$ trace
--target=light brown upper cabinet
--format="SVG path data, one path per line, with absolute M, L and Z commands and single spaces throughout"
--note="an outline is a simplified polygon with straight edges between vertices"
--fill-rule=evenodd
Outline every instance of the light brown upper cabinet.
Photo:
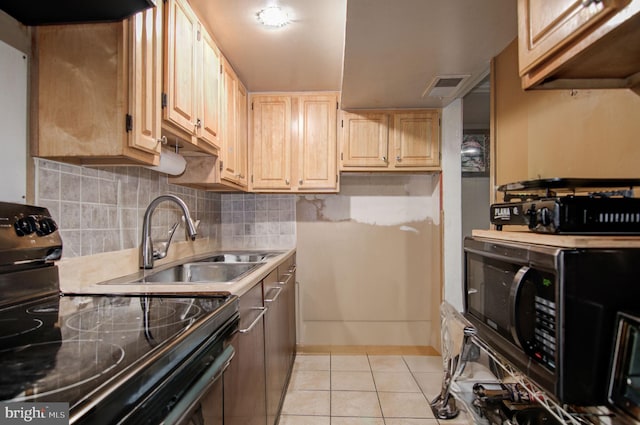
M 163 101 L 163 131 L 167 134 L 171 145 L 174 137 L 180 139 L 179 145 L 186 151 L 193 150 L 216 154 L 220 146 L 218 141 L 220 93 L 220 54 L 212 39 L 201 24 L 186 0 L 166 0 L 165 23 Z
M 224 120 L 222 149 L 220 153 L 221 169 L 221 178 L 238 185 L 246 188 L 247 184 L 247 96 L 246 90 L 227 61 L 223 62 L 223 75 L 222 73 L 224 92 L 223 120 Z
M 160 102 L 161 88 L 162 2 L 158 6 L 139 13 L 125 21 L 112 23 L 48 26 L 34 28 L 34 81 L 32 132 L 34 136 L 34 155 L 85 165 L 116 164 L 120 165 L 135 164 L 157 165 L 160 151 L 161 113 Z
M 388 150 L 389 114 L 381 112 L 369 112 L 355 113 L 343 112 L 341 123 L 342 131 L 341 169 L 362 168 L 387 168 L 389 154 Z
M 168 179 L 171 183 L 205 190 L 226 191 L 247 191 L 247 185 L 247 91 L 227 61 L 221 56 L 222 65 L 221 86 L 220 124 L 218 140 L 221 145 L 217 155 L 186 155 L 187 166 L 184 174 Z
M 248 95 L 246 89 L 238 79 L 236 94 L 236 166 L 238 179 L 237 183 L 245 189 L 248 185 Z
M 640 84 L 640 0 L 558 0 L 550 2 L 543 0 L 518 0 L 519 69 L 523 88 L 581 88 L 632 87 Z
M 337 164 L 336 160 L 338 93 L 297 93 L 272 95 L 261 94 L 251 96 L 251 154 L 252 176 L 250 184 L 251 190 L 257 192 L 294 192 L 299 193 L 338 192 Z
M 200 110 L 198 116 L 201 121 L 197 128 L 197 134 L 200 140 L 217 149 L 221 146 L 219 141 L 221 107 L 220 103 L 221 97 L 220 93 L 221 81 L 221 55 L 216 45 L 207 31 L 202 31 L 201 56 L 201 60 L 199 64 L 201 77 L 198 81 L 202 84 L 202 88 L 199 92 L 202 100 L 198 103 Z
M 342 112 L 341 123 L 340 171 L 440 171 L 440 130 L 439 119 L 440 115 L 438 110 L 419 110 L 399 111 L 380 111 Z

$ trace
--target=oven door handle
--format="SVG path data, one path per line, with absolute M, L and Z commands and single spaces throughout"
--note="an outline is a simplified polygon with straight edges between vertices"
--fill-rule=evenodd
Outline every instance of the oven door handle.
M 182 423 L 188 416 L 203 396 L 222 375 L 229 365 L 235 354 L 233 346 L 229 345 L 222 352 L 214 361 L 176 404 L 161 423 L 164 425 L 173 425 Z

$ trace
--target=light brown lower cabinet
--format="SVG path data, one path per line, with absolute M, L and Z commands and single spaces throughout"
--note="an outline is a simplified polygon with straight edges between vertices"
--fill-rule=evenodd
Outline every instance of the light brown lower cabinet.
M 296 299 L 296 255 L 294 253 L 278 267 L 279 281 L 284 287 L 283 292 L 284 303 L 286 304 L 286 316 L 287 338 L 286 348 L 288 359 L 289 375 L 295 358 L 296 352 Z
M 295 254 L 293 254 L 249 291 L 240 297 L 240 332 L 232 342 L 236 355 L 224 376 L 224 425 L 275 425 L 281 410 L 291 373 L 295 356 L 296 339 L 295 318 Z
M 264 354 L 265 340 L 264 323 L 263 288 L 261 281 L 245 294 L 240 297 L 239 305 L 240 311 L 240 329 L 237 339 L 232 344 L 235 351 L 235 357 L 224 375 L 224 425 L 265 425 L 266 417 L 265 378 L 265 358 Z
M 290 349 L 288 341 L 289 337 L 288 316 L 288 305 L 287 300 L 288 290 L 279 279 L 279 270 L 275 270 L 264 279 L 265 297 L 265 305 L 268 309 L 265 319 L 265 333 L 268 337 L 265 342 L 266 385 L 267 409 L 267 424 L 272 425 L 276 423 L 284 397 L 289 376 L 291 361 Z

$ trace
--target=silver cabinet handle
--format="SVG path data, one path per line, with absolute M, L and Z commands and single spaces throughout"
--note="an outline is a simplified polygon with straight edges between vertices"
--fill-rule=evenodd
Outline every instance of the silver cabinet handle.
M 583 7 L 588 7 L 593 4 L 602 2 L 600 1 L 602 0 L 582 0 L 582 3 Z
M 303 181 L 301 178 L 299 181 L 299 185 L 303 185 Z
M 288 284 L 292 277 L 292 274 L 286 273 L 282 275 L 281 278 L 287 276 L 287 277 L 283 282 L 282 280 L 277 282 L 277 284 L 282 285 L 284 285 L 283 286 Z
M 250 309 L 253 310 L 261 310 L 257 317 L 254 320 L 249 326 L 248 328 L 239 330 L 240 333 L 246 333 L 250 332 L 264 315 L 268 309 L 267 307 L 254 307 Z
M 398 155 L 397 157 L 396 155 L 396 160 L 397 162 L 401 162 L 402 160 L 402 158 Z
M 165 136 L 160 137 L 162 138 L 156 139 L 157 143 L 159 143 L 163 145 L 167 145 L 168 143 L 167 137 Z
M 387 157 L 385 156 L 383 156 L 382 159 L 384 162 L 387 162 Z
M 196 121 L 195 125 L 194 123 L 195 128 L 199 128 L 198 129 L 202 127 L 202 123 L 201 119 L 198 118 Z
M 291 184 L 290 183 L 289 179 L 285 179 L 285 184 L 287 185 Z
M 271 289 L 273 290 L 277 290 L 276 294 L 270 298 L 266 298 L 265 297 L 264 302 L 268 302 L 270 303 L 276 301 L 277 299 L 280 295 L 282 291 L 283 287 L 275 287 Z
M 292 274 L 296 272 L 297 268 L 298 267 L 294 264 L 289 268 L 288 273 Z

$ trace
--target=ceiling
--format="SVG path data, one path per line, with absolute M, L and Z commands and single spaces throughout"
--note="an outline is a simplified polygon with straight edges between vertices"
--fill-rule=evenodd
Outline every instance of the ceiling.
M 487 75 L 491 58 L 504 49 L 516 36 L 516 2 L 512 0 L 302 0 L 189 0 L 209 28 L 221 49 L 250 92 L 275 91 L 342 91 L 342 108 L 398 108 L 443 107 L 456 97 L 461 97 Z M 256 12 L 275 2 L 288 12 L 292 22 L 283 28 L 269 29 L 258 24 Z M 443 97 L 422 96 L 436 76 L 467 76 L 457 88 Z

